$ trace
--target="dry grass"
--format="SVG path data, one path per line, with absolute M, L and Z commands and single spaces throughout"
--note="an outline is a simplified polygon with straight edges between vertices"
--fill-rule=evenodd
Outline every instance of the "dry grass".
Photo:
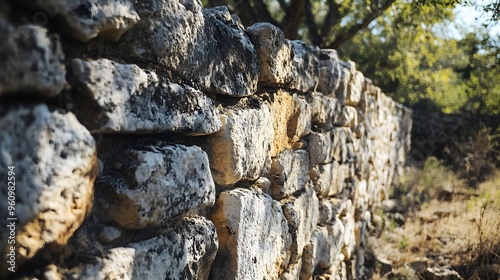
M 398 227 L 389 221 L 387 227 L 379 238 L 370 237 L 370 245 L 377 259 L 390 261 L 392 268 L 392 273 L 382 275 L 375 273 L 372 279 L 419 279 L 419 273 L 429 267 L 451 267 L 465 279 L 497 279 L 500 272 L 500 170 L 488 181 L 479 185 L 475 190 L 466 187 L 464 182 L 454 178 L 450 173 L 442 173 L 449 180 L 454 180 L 453 185 L 452 195 L 444 200 L 440 196 L 440 191 L 425 184 L 434 182 L 438 184 L 447 184 L 436 176 L 437 172 L 443 172 L 442 166 L 432 161 L 433 169 L 430 175 L 433 179 L 419 177 L 417 185 L 411 187 L 416 201 L 406 204 L 419 205 L 407 214 L 407 219 L 402 227 Z M 419 195 L 423 192 L 427 192 L 427 197 L 423 201 Z M 411 176 L 426 176 L 424 173 Z M 391 219 L 389 214 L 386 219 Z

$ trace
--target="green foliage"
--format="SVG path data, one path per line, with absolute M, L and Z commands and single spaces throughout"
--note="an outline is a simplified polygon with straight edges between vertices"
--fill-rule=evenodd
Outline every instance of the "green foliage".
M 352 40 L 341 47 L 340 52 L 344 59 L 356 60 L 360 69 L 388 94 L 396 100 L 414 108 L 422 110 L 440 111 L 444 113 L 461 113 L 500 114 L 500 109 L 500 69 L 500 38 L 490 38 L 486 32 L 481 30 L 465 35 L 463 39 L 451 38 L 446 34 L 453 17 L 451 6 L 444 6 L 415 5 L 410 3 L 398 2 L 382 17 Z
M 400 185 L 394 188 L 392 196 L 399 200 L 404 208 L 416 208 L 429 201 L 433 198 L 439 198 L 439 193 L 443 190 L 449 190 L 461 185 L 462 181 L 458 177 L 452 170 L 443 165 L 443 163 L 433 156 L 427 158 L 422 168 L 415 168 L 405 174 L 401 180 Z
M 398 249 L 401 251 L 405 250 L 409 245 L 409 241 L 408 237 L 404 236 L 403 237 L 401 241 L 400 241 L 398 245 Z

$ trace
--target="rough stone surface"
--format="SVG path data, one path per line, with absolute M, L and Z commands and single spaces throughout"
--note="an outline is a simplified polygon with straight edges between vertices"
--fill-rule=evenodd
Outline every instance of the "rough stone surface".
M 6 94 L 14 94 L 33 95 L 47 98 L 57 96 L 64 87 L 66 71 L 63 63 L 64 55 L 57 35 L 49 35 L 46 29 L 37 26 L 29 25 L 25 25 L 15 28 L 5 21 L 0 16 L 0 65 L 0 96 Z
M 312 91 L 316 87 L 319 75 L 319 62 L 318 57 L 319 53 L 319 49 L 316 47 L 309 46 L 304 43 L 300 41 L 292 41 L 293 50 L 292 73 L 292 82 L 290 88 L 296 90 L 307 92 Z
M 332 225 L 322 226 L 317 226 L 313 233 L 309 244 L 305 247 L 302 266 L 301 279 L 311 279 L 316 269 L 327 270 L 331 268 L 336 262 L 342 261 L 340 252 L 342 247 L 344 234 L 348 234 L 343 225 L 338 219 Z
M 318 164 L 322 164 L 329 163 L 333 161 L 332 152 L 332 138 L 330 132 L 324 133 L 319 133 L 313 132 L 307 136 L 308 142 L 308 149 L 310 160 L 310 165 L 313 166 Z
M 346 100 L 346 104 L 352 106 L 357 106 L 360 101 L 361 102 L 364 83 L 364 77 L 362 73 L 358 71 L 355 70 L 354 66 L 352 66 L 351 71 L 352 79 L 349 84 L 348 95 L 347 93 Z
M 270 105 L 273 121 L 274 133 L 273 142 L 271 150 L 271 156 L 275 156 L 287 149 L 291 149 L 294 143 L 298 141 L 311 131 L 311 106 L 302 98 L 301 98 L 296 94 L 290 94 L 285 91 L 280 90 L 272 95 L 273 100 Z
M 222 129 L 218 132 L 210 136 L 207 140 L 207 150 L 210 160 L 210 164 L 215 182 L 221 185 L 228 185 L 233 184 L 242 179 L 257 179 L 268 172 L 269 168 L 271 146 L 273 134 L 273 126 L 271 114 L 268 104 L 255 100 L 244 100 L 240 100 L 240 105 L 245 107 L 237 107 L 228 109 L 221 113 L 222 125 Z M 248 107 L 246 103 L 251 103 L 252 107 Z
M 335 222 L 340 218 L 346 214 L 346 210 L 348 206 L 348 202 L 344 200 L 335 198 L 324 199 L 320 200 L 319 205 L 319 221 L 318 223 L 323 225 L 327 224 L 331 224 Z
M 96 205 L 103 220 L 117 222 L 121 227 L 136 229 L 160 224 L 177 215 L 196 209 L 213 206 L 215 199 L 215 186 L 209 168 L 208 159 L 206 153 L 196 146 L 173 145 L 159 145 L 161 146 L 138 147 L 132 147 L 122 153 L 120 162 L 115 162 L 112 150 L 110 155 L 105 155 L 103 173 L 96 182 L 96 189 L 99 196 L 96 201 Z
M 1 191 L 0 216 L 4 222 L 10 217 L 16 218 L 15 238 L 17 251 L 16 266 L 21 266 L 38 253 L 48 247 L 64 246 L 68 239 L 84 220 L 92 206 L 94 180 L 97 174 L 97 161 L 94 140 L 88 131 L 76 119 L 72 113 L 65 114 L 55 111 L 50 111 L 46 105 L 35 105 L 37 106 L 15 107 L 7 110 L 0 108 L 0 126 L 2 130 L 0 137 L 0 179 L 7 184 Z M 7 249 L 11 247 L 7 244 L 9 231 L 3 229 L 0 238 L 2 261 L 0 265 L 2 275 L 7 271 L 5 260 Z M 15 187 L 15 196 L 7 191 L 8 166 L 14 166 Z M 11 196 L 15 197 L 15 209 L 12 214 L 8 211 L 8 202 Z
M 70 279 L 155 279 L 207 279 L 210 269 L 218 248 L 218 241 L 215 228 L 212 222 L 202 217 L 188 217 L 180 220 L 167 229 L 161 231 L 153 238 L 130 243 L 122 247 L 111 248 L 91 262 L 72 269 L 66 276 Z
M 168 74 L 175 82 L 186 83 L 204 92 L 238 96 L 252 95 L 256 90 L 260 70 L 256 50 L 245 33 L 232 18 L 226 7 L 219 7 L 211 9 L 203 9 L 200 1 L 173 0 L 169 1 L 155 0 L 137 1 L 135 6 L 141 18 L 140 22 L 122 37 L 119 54 L 114 50 L 108 50 L 115 55 L 121 57 L 126 54 L 125 58 L 155 64 L 160 69 Z
M 246 32 L 249 36 L 257 51 L 260 64 L 260 73 L 259 82 L 263 85 L 274 86 L 285 85 L 291 82 L 292 60 L 293 55 L 291 45 L 289 41 L 285 39 L 283 32 L 277 27 L 269 23 L 256 23 L 246 29 Z
M 21 0 L 25 5 L 43 11 L 52 18 L 56 17 L 60 22 L 59 26 L 64 35 L 81 42 L 87 42 L 94 38 L 98 37 L 109 40 L 116 41 L 129 29 L 137 23 L 140 19 L 134 8 L 132 0 L 96 0 L 92 1 L 78 0 L 68 0 L 64 1 L 56 0 L 43 0 L 35 1 Z
M 137 133 L 180 132 L 198 135 L 214 133 L 220 129 L 221 123 L 212 100 L 200 92 L 190 87 L 168 82 L 154 72 L 142 70 L 138 66 L 130 64 L 119 64 L 106 59 L 101 59 L 94 61 L 86 61 L 79 59 L 74 59 L 71 65 L 72 74 L 71 83 L 78 92 L 74 96 L 74 109 L 77 115 L 88 128 L 95 132 L 118 133 Z
M 270 195 L 275 199 L 279 200 L 305 188 L 309 178 L 309 157 L 307 151 L 303 150 L 286 150 L 277 157 L 272 160 L 271 169 L 268 177 L 271 183 Z
M 322 164 L 312 167 L 309 173 L 309 176 L 312 181 L 314 190 L 315 190 L 318 196 L 325 197 L 336 195 L 343 191 L 346 177 L 342 171 L 338 162 L 334 161 L 334 162 L 326 164 Z
M 303 248 L 310 239 L 311 235 L 319 220 L 319 202 L 314 191 L 310 187 L 306 187 L 304 192 L 297 197 L 294 197 L 281 202 L 283 206 L 283 212 L 288 222 L 289 230 L 292 236 L 291 253 L 290 263 L 297 263 L 301 259 Z
M 341 74 L 341 67 L 339 58 L 336 50 L 332 49 L 320 49 L 319 62 L 320 68 L 319 75 L 318 84 L 315 90 L 326 95 L 335 95 L 335 91 L 336 91 L 340 84 Z
M 349 85 L 351 81 L 352 77 L 352 69 L 353 65 L 352 61 L 347 62 L 341 61 L 340 64 L 339 81 L 339 85 L 335 91 L 335 95 L 341 104 L 342 105 L 346 105 L 346 101 L 349 94 Z
M 341 122 L 338 119 L 341 114 L 342 108 L 339 102 L 336 98 L 324 95 L 320 93 L 312 93 L 310 99 L 312 119 L 311 118 L 312 126 L 319 130 L 326 131 L 332 129 L 334 124 Z
M 288 264 L 291 239 L 287 222 L 279 204 L 266 194 L 246 189 L 237 189 L 220 193 L 212 217 L 217 230 L 220 244 L 218 253 L 211 272 L 211 279 L 277 279 L 283 268 Z
M 318 57 L 319 53 L 319 49 L 306 45 L 299 41 L 290 41 L 285 39 L 282 31 L 278 28 L 268 23 L 256 23 L 248 28 L 246 31 L 257 50 L 261 69 L 261 75 L 259 81 L 263 86 L 278 86 L 289 89 L 307 92 L 315 88 L 319 75 L 319 62 Z
M 354 128 L 358 125 L 358 114 L 356 108 L 351 106 L 346 106 L 342 107 L 341 113 L 339 117 L 334 124 L 337 126 L 347 127 Z
M 350 141 L 351 135 L 350 133 L 351 131 L 345 128 L 336 128 L 332 130 L 332 134 L 333 142 L 332 140 L 333 150 L 333 158 L 337 161 L 341 163 L 343 162 L 347 162 L 348 158 L 347 145 L 348 141 Z
M 300 279 L 300 275 L 302 268 L 302 263 L 300 260 L 299 262 L 290 264 L 287 268 L 286 271 L 281 274 L 279 279 L 282 280 L 295 280 Z
M 204 9 L 199 0 L 21 0 L 0 2 L 0 60 L 4 66 L 0 71 L 0 172 L 6 182 L 6 164 L 20 164 L 18 214 L 23 223 L 17 225 L 19 250 L 17 279 L 272 279 L 289 280 L 363 279 L 368 227 L 378 217 L 372 213 L 389 194 L 392 182 L 402 175 L 410 145 L 412 113 L 388 97 L 356 68 L 356 63 L 340 61 L 336 50 L 321 50 L 298 41 L 287 40 L 278 28 L 267 23 L 254 24 L 245 31 L 237 15 L 231 15 L 226 7 Z M 7 234 L 0 230 L 1 273 L 6 272 Z M 3 189 L 0 214 L 5 221 L 8 193 Z M 27 17 L 48 29 L 24 24 Z M 94 196 L 93 181 L 98 171 Z M 49 15 L 47 23 L 37 21 Z M 72 112 L 64 115 L 55 108 Z M 38 101 L 49 105 L 34 106 Z

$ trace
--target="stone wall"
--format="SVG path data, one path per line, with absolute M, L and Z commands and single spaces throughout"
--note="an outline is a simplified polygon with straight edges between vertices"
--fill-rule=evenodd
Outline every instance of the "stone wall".
M 262 22 L 246 28 L 224 7 L 205 10 L 197 0 L 39 0 L 35 1 L 1 1 L 0 6 L 0 174 L 1 183 L 0 216 L 2 220 L 0 277 L 34 279 L 310 279 L 349 279 L 361 276 L 367 229 L 371 226 L 371 212 L 387 195 L 392 181 L 401 172 L 410 143 L 411 112 L 385 95 L 357 70 L 354 63 L 340 61 L 335 50 L 322 50 L 297 41 L 288 41 L 277 27 Z

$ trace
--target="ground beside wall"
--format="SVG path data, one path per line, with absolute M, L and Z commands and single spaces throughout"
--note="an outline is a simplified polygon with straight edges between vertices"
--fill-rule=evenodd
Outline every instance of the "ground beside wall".
M 3 230 L 0 235 L 0 277 L 38 279 L 310 279 L 353 279 L 362 276 L 367 230 L 371 223 L 372 209 L 387 197 L 392 181 L 401 173 L 410 146 L 411 112 L 385 95 L 357 70 L 354 63 L 339 60 L 335 50 L 324 50 L 284 38 L 281 30 L 265 22 L 245 28 L 225 7 L 204 10 L 199 1 L 185 0 L 70 0 L 66 1 L 5 1 L 0 4 L 0 107 L 0 181 L 10 183 L 1 189 L 0 210 Z

